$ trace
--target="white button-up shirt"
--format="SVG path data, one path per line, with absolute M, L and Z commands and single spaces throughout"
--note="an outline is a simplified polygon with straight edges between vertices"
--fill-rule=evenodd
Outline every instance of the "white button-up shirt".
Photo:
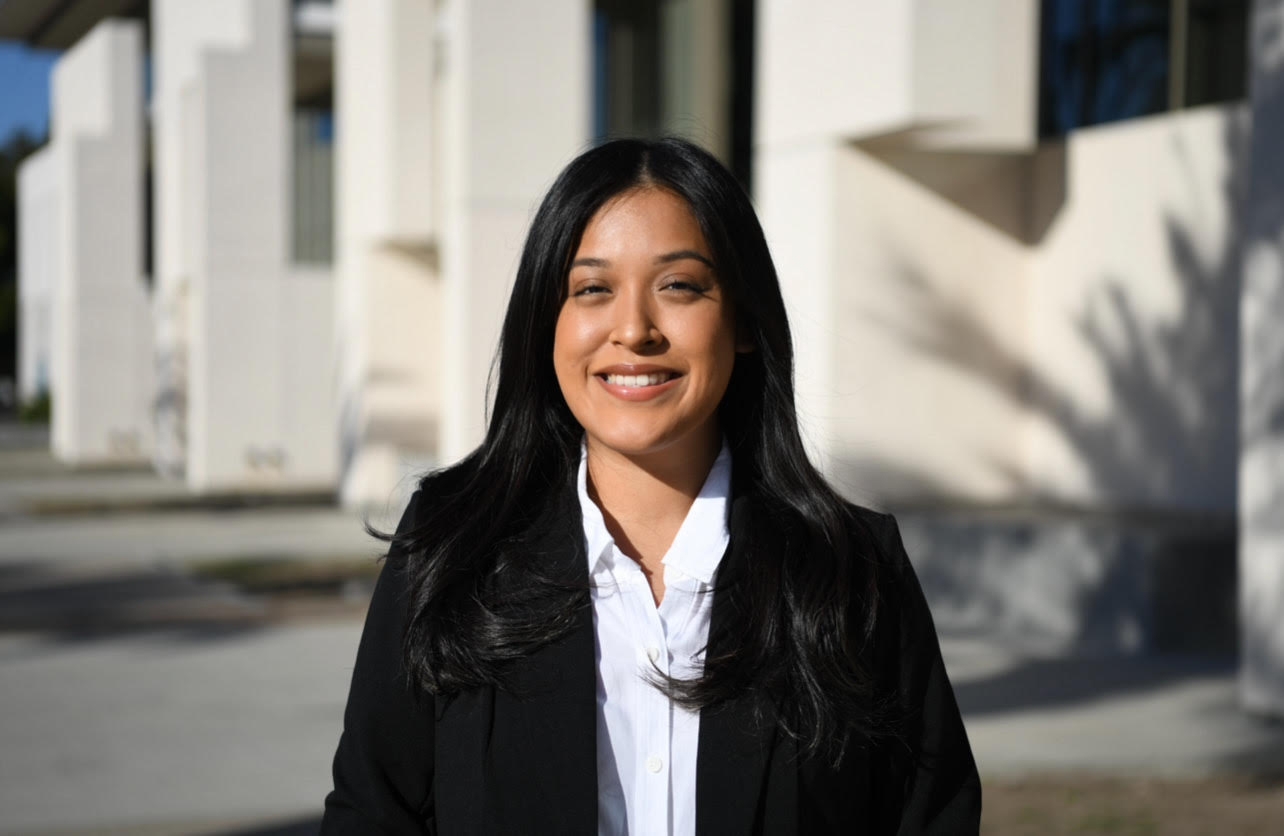
M 588 496 L 586 463 L 582 458 L 578 475 L 578 492 L 584 524 L 591 583 L 597 662 L 597 751 L 599 831 L 603 836 L 665 834 L 688 836 L 695 834 L 697 756 L 700 715 L 675 705 L 646 678 L 652 669 L 679 678 L 692 678 L 701 674 L 710 621 L 714 576 L 729 542 L 728 521 L 731 457 L 725 443 L 663 560 L 665 593 L 658 608 L 641 567 L 617 548 L 598 507 Z

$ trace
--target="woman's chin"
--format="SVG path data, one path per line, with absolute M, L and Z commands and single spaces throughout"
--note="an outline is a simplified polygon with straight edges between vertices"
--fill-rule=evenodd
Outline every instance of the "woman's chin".
M 711 455 L 715 455 L 720 445 L 720 436 L 716 431 L 666 432 L 648 428 L 634 431 L 616 431 L 604 435 L 588 434 L 588 445 L 590 450 L 635 460 L 676 458 L 697 463 Z

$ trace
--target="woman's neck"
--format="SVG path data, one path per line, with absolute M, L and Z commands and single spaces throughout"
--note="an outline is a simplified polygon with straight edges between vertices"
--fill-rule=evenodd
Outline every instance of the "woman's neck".
M 699 450 L 665 451 L 666 455 L 633 457 L 587 442 L 588 491 L 601 510 L 605 523 L 620 550 L 638 563 L 649 580 L 656 603 L 662 601 L 664 589 L 662 561 L 702 487 L 719 452 L 721 442 L 719 437 Z

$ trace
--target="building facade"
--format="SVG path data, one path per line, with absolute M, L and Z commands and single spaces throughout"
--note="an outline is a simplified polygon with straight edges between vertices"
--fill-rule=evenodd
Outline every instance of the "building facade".
M 23 171 L 24 369 L 49 368 L 58 454 L 77 461 L 58 427 L 87 426 L 94 401 L 75 388 L 95 362 L 111 368 L 135 406 L 92 427 L 96 438 L 138 438 L 133 450 L 202 491 L 331 486 L 352 506 L 395 504 L 423 469 L 457 460 L 483 436 L 486 385 L 505 299 L 534 204 L 562 165 L 589 144 L 611 135 L 681 133 L 709 146 L 751 188 L 777 262 L 795 334 L 799 407 L 815 458 L 850 497 L 898 510 L 944 630 L 981 630 L 1061 652 L 1242 647 L 1245 703 L 1259 710 L 1284 711 L 1284 475 L 1280 340 L 1284 189 L 1270 150 L 1283 123 L 1280 6 L 1270 1 L 1130 0 L 1087 4 L 1057 0 L 667 0 L 646 4 L 596 0 L 435 0 L 57 2 L 0 2 L 0 36 L 68 48 L 60 79 L 95 61 L 95 80 L 145 65 L 147 104 L 122 102 L 91 141 L 119 156 L 112 175 L 149 184 L 150 199 L 116 204 L 120 236 L 151 242 L 142 254 L 46 259 L 39 250 L 88 254 L 100 238 L 58 209 L 121 188 L 84 178 L 62 148 L 81 147 L 109 91 L 58 84 L 54 139 Z M 76 324 L 95 282 L 112 287 L 111 326 L 141 342 L 98 353 Z

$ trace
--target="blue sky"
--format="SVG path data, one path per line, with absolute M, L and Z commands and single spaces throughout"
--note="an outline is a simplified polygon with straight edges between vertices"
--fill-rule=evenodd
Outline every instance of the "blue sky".
M 50 72 L 59 53 L 53 51 L 33 50 L 12 42 L 0 42 L 0 145 L 18 130 L 23 129 L 38 139 L 44 137 L 47 129 Z

